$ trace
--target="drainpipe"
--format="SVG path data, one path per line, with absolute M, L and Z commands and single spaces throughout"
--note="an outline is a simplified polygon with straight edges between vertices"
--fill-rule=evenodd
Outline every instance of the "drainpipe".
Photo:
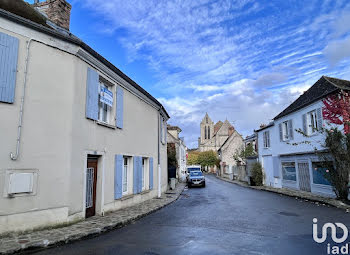
M 22 126 L 23 118 L 24 105 L 26 88 L 27 78 L 27 74 L 29 59 L 29 51 L 30 45 L 33 40 L 32 38 L 27 41 L 26 52 L 26 56 L 24 74 L 24 79 L 23 88 L 20 106 L 19 120 L 18 129 L 17 139 L 16 148 L 16 152 L 15 154 L 11 152 L 10 154 L 10 158 L 15 161 L 16 160 L 18 159 L 20 151 L 21 130 Z
M 160 117 L 161 118 L 160 110 L 159 108 L 158 123 L 158 198 L 162 197 L 161 196 L 161 173 L 160 156 L 160 143 L 161 145 L 160 136 L 160 132 L 162 132 L 161 127 L 160 129 L 161 121 Z

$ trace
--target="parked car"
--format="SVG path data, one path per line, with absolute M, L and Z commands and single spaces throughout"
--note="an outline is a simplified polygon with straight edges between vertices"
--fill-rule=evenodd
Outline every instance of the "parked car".
M 191 166 L 187 166 L 186 171 L 187 175 L 192 171 L 201 171 L 201 166 L 199 165 L 189 165 Z
M 188 176 L 187 177 L 187 184 L 189 188 L 193 187 L 194 186 L 200 186 L 205 187 L 205 178 L 202 172 L 200 171 L 190 171 Z

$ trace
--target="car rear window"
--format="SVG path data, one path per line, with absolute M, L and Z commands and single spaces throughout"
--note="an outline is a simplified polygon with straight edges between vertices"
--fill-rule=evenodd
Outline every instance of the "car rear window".
M 193 176 L 202 176 L 202 172 L 190 172 L 190 175 Z

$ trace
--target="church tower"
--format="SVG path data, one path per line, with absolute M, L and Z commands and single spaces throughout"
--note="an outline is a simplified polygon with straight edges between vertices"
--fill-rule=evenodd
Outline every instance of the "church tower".
M 203 119 L 200 124 L 200 142 L 201 144 L 205 143 L 211 139 L 214 133 L 214 124 L 212 120 L 210 118 L 207 113 Z

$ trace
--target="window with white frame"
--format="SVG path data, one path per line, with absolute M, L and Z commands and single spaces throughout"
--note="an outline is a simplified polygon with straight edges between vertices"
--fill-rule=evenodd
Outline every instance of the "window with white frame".
M 283 141 L 288 140 L 289 136 L 288 121 L 286 121 L 282 123 L 282 139 Z
M 318 130 L 318 126 L 316 110 L 314 110 L 307 113 L 307 134 L 310 135 L 311 135 L 317 132 Z
M 109 124 L 111 120 L 111 115 L 113 103 L 113 93 L 111 90 L 110 86 L 106 85 L 104 82 L 100 81 L 99 92 L 99 102 L 98 120 L 101 122 Z
M 263 140 L 264 148 L 269 148 L 270 146 L 270 136 L 269 131 L 264 131 L 263 134 Z
M 125 157 L 123 158 L 124 162 L 123 168 L 122 185 L 122 190 L 123 194 L 127 194 L 128 192 L 128 175 L 129 161 L 129 157 Z

